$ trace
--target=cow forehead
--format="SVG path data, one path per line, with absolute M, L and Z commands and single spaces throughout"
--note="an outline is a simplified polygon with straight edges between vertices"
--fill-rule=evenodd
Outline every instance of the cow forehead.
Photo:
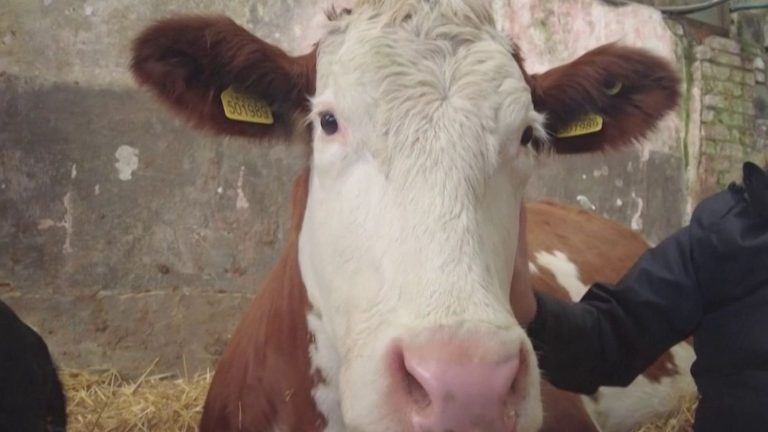
M 335 63 L 334 72 L 338 72 L 340 60 L 351 70 L 364 70 L 368 76 L 371 70 L 395 70 L 399 60 L 413 66 L 428 63 L 438 64 L 448 58 L 456 57 L 465 52 L 467 47 L 486 42 L 486 49 L 495 48 L 495 55 L 511 54 L 511 48 L 505 37 L 496 30 L 490 4 L 482 0 L 461 1 L 457 0 L 434 1 L 412 0 L 362 0 L 350 14 L 335 14 L 321 42 L 321 60 L 318 65 L 322 72 L 328 70 L 331 62 Z M 321 75 L 319 85 L 325 84 Z
M 356 126 L 369 124 L 379 140 L 366 144 L 378 160 L 394 154 L 412 157 L 413 152 L 423 155 L 433 154 L 428 147 L 430 142 L 423 137 L 428 131 L 433 145 L 440 148 L 448 141 L 474 144 L 471 149 L 462 149 L 464 161 L 471 163 L 474 171 L 491 172 L 494 166 L 479 167 L 478 162 L 492 164 L 499 149 L 497 140 L 510 131 L 506 126 L 532 122 L 532 107 L 530 93 L 520 68 L 512 54 L 512 47 L 503 35 L 495 28 L 490 6 L 482 1 L 454 1 L 434 2 L 394 0 L 366 2 L 348 16 L 343 16 L 331 23 L 331 29 L 320 44 L 318 59 L 318 101 L 326 97 L 340 119 Z
M 409 21 L 413 19 L 419 19 L 431 15 L 451 18 L 464 25 L 479 27 L 493 25 L 495 21 L 493 15 L 492 6 L 490 0 L 357 0 L 352 7 L 355 12 L 382 18 L 385 23 L 395 23 Z

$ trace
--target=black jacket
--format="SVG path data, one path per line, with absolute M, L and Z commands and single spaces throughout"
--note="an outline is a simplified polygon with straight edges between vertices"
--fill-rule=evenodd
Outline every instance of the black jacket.
M 768 431 L 768 176 L 756 166 L 748 163 L 745 167 L 744 186 L 735 185 L 703 201 L 694 211 L 690 224 L 644 254 L 614 288 L 601 283 L 593 285 L 580 302 L 575 304 L 561 302 L 537 293 L 538 311 L 528 330 L 539 356 L 540 367 L 554 386 L 581 393 L 592 393 L 600 386 L 626 386 L 670 347 L 692 335 L 697 358 L 691 369 L 700 394 L 694 429 L 698 432 L 721 431 Z

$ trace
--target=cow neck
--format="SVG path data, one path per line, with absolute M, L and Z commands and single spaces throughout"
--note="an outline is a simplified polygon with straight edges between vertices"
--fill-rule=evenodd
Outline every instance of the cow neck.
M 261 288 L 232 338 L 233 344 L 224 356 L 235 364 L 248 357 L 249 364 L 232 368 L 233 371 L 249 370 L 246 379 L 250 394 L 241 396 L 241 400 L 255 402 L 270 419 L 259 418 L 250 424 L 259 424 L 263 421 L 293 430 L 320 431 L 325 427 L 325 419 L 318 411 L 312 395 L 312 389 L 323 378 L 312 375 L 309 351 L 313 338 L 308 329 L 306 317 L 311 308 L 300 272 L 298 257 L 298 240 L 307 201 L 309 172 L 307 167 L 294 182 L 292 201 L 292 216 L 288 238 L 283 253 Z M 242 353 L 251 353 L 245 357 Z M 259 397 L 250 392 L 255 391 Z

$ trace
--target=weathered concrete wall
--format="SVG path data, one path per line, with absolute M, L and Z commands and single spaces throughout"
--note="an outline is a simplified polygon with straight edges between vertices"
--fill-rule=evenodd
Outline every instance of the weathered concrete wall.
M 159 357 L 159 370 L 176 370 L 184 360 L 191 371 L 211 366 L 221 351 L 234 324 L 281 250 L 289 209 L 288 196 L 293 179 L 304 163 L 306 149 L 300 144 L 284 143 L 258 146 L 244 140 L 215 138 L 189 130 L 133 84 L 127 68 L 132 37 L 154 20 L 177 12 L 224 13 L 268 39 L 298 51 L 305 45 L 302 29 L 287 22 L 303 23 L 320 11 L 311 0 L 238 1 L 14 0 L 0 8 L 1 67 L 0 88 L 0 295 L 44 335 L 59 363 L 67 367 L 110 366 L 132 373 L 140 372 Z
M 686 126 L 683 121 L 685 109 L 682 105 L 679 114 L 669 116 L 658 129 L 634 149 L 623 152 L 562 158 L 545 163 L 531 186 L 530 193 L 532 197 L 549 196 L 580 205 L 617 220 L 643 233 L 653 242 L 658 241 L 679 227 L 686 217 L 686 182 L 682 144 L 686 134 Z M 604 44 L 614 42 L 648 49 L 676 63 L 684 77 L 684 44 L 675 23 L 665 21 L 660 13 L 650 7 L 639 5 L 615 7 L 602 2 L 589 0 L 572 0 L 553 2 L 535 1 L 517 2 L 508 15 L 506 27 L 520 45 L 526 60 L 526 67 L 532 72 L 539 72 L 572 60 L 580 54 Z
M 240 139 L 216 138 L 191 131 L 134 86 L 127 70 L 129 41 L 153 20 L 175 13 L 225 13 L 255 33 L 298 54 L 315 40 L 324 2 L 308 0 L 208 0 L 155 2 L 148 0 L 8 0 L 0 9 L 0 298 L 8 302 L 46 337 L 57 360 L 66 367 L 111 366 L 135 374 L 159 358 L 158 370 L 177 371 L 184 361 L 190 371 L 212 366 L 241 313 L 281 250 L 288 214 L 288 192 L 294 176 L 304 164 L 306 149 L 299 143 L 254 144 Z M 671 116 L 648 141 L 631 151 L 587 157 L 573 157 L 544 163 L 532 184 L 531 197 L 552 196 L 589 207 L 635 228 L 655 242 L 682 224 L 686 215 L 688 145 L 700 128 L 689 111 L 690 90 L 677 116 Z M 612 7 L 596 0 L 494 0 L 501 20 L 521 45 L 532 72 L 569 60 L 601 43 L 616 41 L 646 47 L 677 61 L 683 77 L 689 77 L 692 47 L 680 27 L 645 6 Z

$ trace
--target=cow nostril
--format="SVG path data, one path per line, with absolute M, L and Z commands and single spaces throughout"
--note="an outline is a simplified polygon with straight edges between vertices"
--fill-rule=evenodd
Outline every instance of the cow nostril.
M 418 409 L 425 409 L 432 403 L 427 391 L 414 375 L 404 368 L 405 389 L 408 396 L 414 407 Z
M 427 390 L 422 383 L 409 369 L 402 349 L 395 349 L 393 359 L 393 364 L 394 379 L 404 398 L 408 401 L 408 405 L 419 410 L 427 409 L 431 403 L 431 399 Z

